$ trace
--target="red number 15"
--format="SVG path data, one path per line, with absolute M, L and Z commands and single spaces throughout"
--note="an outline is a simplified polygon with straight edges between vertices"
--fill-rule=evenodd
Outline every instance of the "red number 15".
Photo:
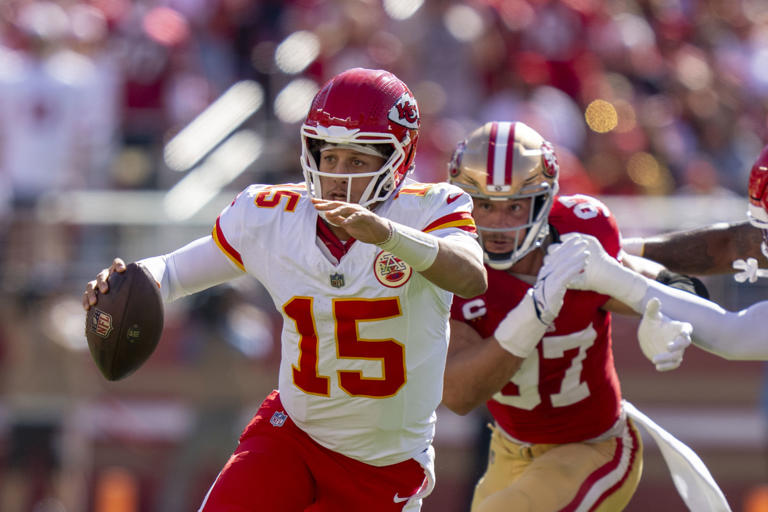
M 333 299 L 333 310 L 336 327 L 336 351 L 338 359 L 380 360 L 382 365 L 382 378 L 364 377 L 361 370 L 337 370 L 339 387 L 352 396 L 363 396 L 375 398 L 383 398 L 395 395 L 406 382 L 404 345 L 393 339 L 364 340 L 359 338 L 358 322 L 383 320 L 402 315 L 399 300 L 394 298 L 368 300 L 358 299 Z M 295 364 L 292 369 L 294 384 L 307 393 L 329 397 L 330 377 L 318 374 L 318 337 L 313 315 L 313 299 L 309 297 L 294 297 L 283 306 L 284 313 L 293 320 L 300 336 L 298 368 Z

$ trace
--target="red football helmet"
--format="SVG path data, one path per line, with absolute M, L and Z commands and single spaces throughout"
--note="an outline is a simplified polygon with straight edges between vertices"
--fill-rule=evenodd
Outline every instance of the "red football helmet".
M 493 200 L 517 200 L 529 198 L 532 202 L 527 223 L 518 226 L 495 227 L 476 225 L 482 243 L 485 233 L 507 233 L 514 236 L 516 249 L 504 254 L 490 253 L 483 247 L 486 263 L 493 268 L 502 270 L 509 268 L 533 250 L 539 247 L 549 233 L 548 218 L 558 187 L 559 166 L 552 145 L 537 132 L 522 122 L 488 122 L 470 134 L 467 139 L 459 143 L 448 166 L 449 182 L 462 188 L 474 198 Z
M 751 170 L 748 189 L 749 202 L 748 213 L 748 217 L 752 225 L 763 230 L 763 241 L 761 248 L 764 255 L 768 258 L 768 145 L 763 150 L 754 164 Z
M 301 163 L 308 189 L 312 197 L 323 197 L 319 176 L 346 177 L 349 185 L 352 178 L 370 177 L 370 181 L 358 203 L 364 206 L 386 200 L 400 185 L 411 168 L 414 160 L 420 122 L 419 112 L 415 99 L 406 85 L 394 75 L 388 71 L 353 68 L 336 76 L 324 85 L 314 98 L 305 121 L 301 128 L 302 150 Z M 327 143 L 345 145 L 360 145 L 381 144 L 386 145 L 385 150 L 379 152 L 388 156 L 385 164 L 376 172 L 360 174 L 342 174 L 322 173 L 318 169 L 320 147 Z

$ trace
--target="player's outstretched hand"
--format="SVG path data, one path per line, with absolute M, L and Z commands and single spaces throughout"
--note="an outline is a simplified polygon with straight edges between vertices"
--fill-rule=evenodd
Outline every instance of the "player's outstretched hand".
M 746 261 L 743 259 L 738 259 L 732 262 L 732 267 L 736 270 L 742 271 L 737 273 L 733 277 L 737 282 L 742 283 L 748 281 L 750 283 L 754 283 L 761 277 L 768 277 L 768 269 L 762 269 L 758 268 L 758 261 L 754 258 L 749 257 Z
M 690 323 L 677 321 L 671 319 L 661 313 L 661 301 L 657 298 L 653 298 L 647 304 L 638 329 L 638 339 L 642 352 L 655 366 L 658 371 L 668 371 L 679 367 L 682 361 L 684 351 L 691 343 L 692 327 Z
M 120 258 L 115 258 L 110 266 L 97 274 L 96 279 L 88 282 L 82 298 L 82 303 L 85 310 L 88 311 L 90 307 L 96 304 L 98 299 L 98 293 L 107 293 L 109 289 L 108 282 L 109 276 L 114 272 L 125 272 L 126 268 L 125 262 Z
M 600 243 L 594 236 L 578 233 L 570 233 L 560 237 L 564 241 L 576 236 L 586 242 L 587 262 L 582 273 L 576 276 L 568 287 L 583 290 L 590 290 L 610 296 L 627 305 L 639 313 L 642 312 L 642 301 L 648 286 L 648 280 L 632 270 L 625 267 L 616 259 L 607 253 Z
M 533 288 L 533 295 L 539 319 L 547 325 L 551 324 L 558 315 L 563 304 L 564 296 L 569 284 L 584 268 L 587 258 L 586 243 L 577 237 L 573 237 L 561 243 L 549 245 L 548 253 L 544 260 L 544 264 L 539 271 L 536 282 Z
M 320 199 L 312 199 L 314 206 L 328 222 L 335 226 L 343 228 L 350 236 L 360 241 L 374 244 L 384 242 L 389 235 L 390 230 L 388 221 L 380 217 L 368 209 L 358 204 L 339 201 L 331 201 Z

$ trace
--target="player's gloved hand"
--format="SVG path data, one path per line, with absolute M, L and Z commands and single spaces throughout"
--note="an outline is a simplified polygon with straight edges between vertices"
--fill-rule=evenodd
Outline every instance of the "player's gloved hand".
M 762 269 L 758 268 L 758 261 L 754 258 L 748 258 L 747 260 L 739 259 L 733 261 L 732 266 L 734 269 L 742 271 L 735 274 L 734 278 L 737 282 L 742 283 L 748 280 L 750 283 L 754 283 L 761 277 L 768 277 L 768 269 Z
M 586 260 L 583 241 L 576 239 L 567 242 L 551 245 L 549 249 L 550 254 L 545 257 L 544 264 L 539 271 L 535 285 L 527 291 L 520 303 L 507 313 L 494 332 L 494 337 L 503 348 L 514 355 L 523 359 L 529 356 L 559 313 L 562 307 L 568 283 L 582 270 Z
M 676 368 L 681 364 L 684 351 L 691 343 L 692 327 L 690 323 L 677 321 L 671 319 L 661 313 L 661 301 L 657 298 L 653 298 L 647 304 L 638 329 L 638 340 L 643 353 L 655 366 L 658 371 L 668 371 Z
M 538 318 L 544 325 L 551 325 L 562 307 L 565 293 L 569 284 L 583 269 L 586 263 L 588 254 L 586 250 L 587 246 L 585 241 L 574 237 L 557 244 L 550 245 L 547 254 L 544 259 L 544 264 L 539 271 L 533 289 L 533 296 Z
M 624 303 L 637 311 L 641 311 L 641 302 L 645 294 L 648 284 L 647 280 L 639 274 L 625 267 L 617 260 L 608 254 L 597 239 L 590 235 L 579 233 L 569 233 L 561 236 L 564 243 L 571 238 L 578 238 L 586 242 L 587 261 L 583 272 L 576 275 L 569 286 L 569 288 L 593 291 L 610 296 Z

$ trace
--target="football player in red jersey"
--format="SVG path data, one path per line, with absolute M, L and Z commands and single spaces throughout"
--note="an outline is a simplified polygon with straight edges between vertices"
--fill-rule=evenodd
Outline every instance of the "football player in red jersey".
M 456 149 L 449 167 L 449 181 L 470 193 L 476 205 L 473 212 L 487 267 L 489 286 L 484 294 L 468 299 L 455 297 L 452 309 L 451 342 L 445 376 L 443 403 L 461 415 L 486 402 L 494 421 L 488 469 L 477 485 L 472 504 L 472 512 L 509 510 L 510 504 L 519 504 L 519 510 L 542 511 L 577 510 L 622 510 L 638 486 L 642 465 L 642 442 L 635 427 L 623 411 L 621 391 L 612 356 L 610 310 L 628 311 L 610 297 L 592 292 L 566 291 L 566 285 L 580 270 L 579 264 L 550 266 L 545 258 L 547 246 L 570 231 L 593 234 L 613 258 L 620 254 L 620 234 L 614 218 L 605 205 L 588 195 L 558 196 L 558 166 L 552 146 L 535 131 L 521 122 L 490 122 L 475 131 Z M 556 249 L 575 261 L 587 258 L 581 245 L 565 242 Z
M 436 408 L 442 397 L 442 378 L 448 343 L 449 310 L 453 294 L 473 296 L 486 290 L 487 278 L 471 215 L 472 199 L 450 183 L 424 184 L 408 179 L 418 138 L 419 118 L 418 106 L 407 86 L 390 72 L 355 68 L 335 76 L 316 94 L 301 130 L 304 183 L 248 186 L 217 218 L 212 234 L 166 255 L 141 260 L 160 284 L 166 302 L 250 273 L 266 287 L 283 318 L 279 388 L 268 396 L 242 434 L 238 446 L 205 497 L 200 512 L 263 511 L 418 511 L 434 485 L 433 440 Z M 82 304 L 87 309 L 97 304 L 99 293 L 107 293 L 109 272 L 124 270 L 125 264 L 118 259 L 87 285 Z
M 622 241 L 623 248 L 629 252 L 660 263 L 673 271 L 699 275 L 728 273 L 734 270 L 740 270 L 735 277 L 740 282 L 755 282 L 758 277 L 768 277 L 768 244 L 768 145 L 762 151 L 752 167 L 748 187 L 749 204 L 748 211 L 748 220 L 734 223 L 720 223 L 691 230 L 673 232 L 645 238 L 633 238 Z

